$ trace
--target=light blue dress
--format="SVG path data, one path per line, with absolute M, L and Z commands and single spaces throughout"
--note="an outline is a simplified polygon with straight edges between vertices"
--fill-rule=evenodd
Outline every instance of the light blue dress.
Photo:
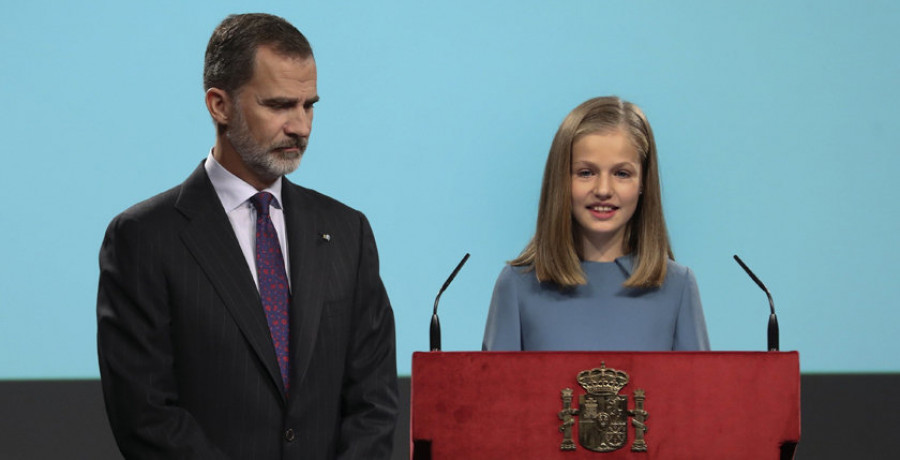
M 709 350 L 710 346 L 697 284 L 692 270 L 669 260 L 667 268 L 667 275 L 662 287 L 650 289 L 625 288 L 621 286 L 630 275 L 633 264 L 631 256 L 627 255 L 610 262 L 581 262 L 588 283 L 567 291 L 559 291 L 552 283 L 539 283 L 533 270 L 506 265 L 499 276 L 494 289 L 483 342 L 483 349 L 489 351 L 515 350 L 538 351 L 632 351 Z

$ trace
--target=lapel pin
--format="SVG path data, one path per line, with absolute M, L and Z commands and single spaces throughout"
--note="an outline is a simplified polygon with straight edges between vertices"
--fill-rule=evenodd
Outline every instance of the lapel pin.
M 329 242 L 331 241 L 331 235 L 327 233 L 323 233 L 322 235 L 321 233 L 321 237 L 324 241 Z

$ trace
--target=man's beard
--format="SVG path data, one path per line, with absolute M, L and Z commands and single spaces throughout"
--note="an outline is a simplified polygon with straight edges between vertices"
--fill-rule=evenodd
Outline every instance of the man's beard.
M 273 181 L 280 177 L 295 171 L 299 165 L 301 157 L 307 145 L 307 138 L 293 137 L 268 146 L 258 144 L 254 139 L 242 115 L 239 107 L 235 107 L 235 116 L 232 123 L 227 128 L 226 135 L 245 165 L 262 179 L 266 181 Z M 297 148 L 299 151 L 285 152 L 274 152 L 281 148 Z

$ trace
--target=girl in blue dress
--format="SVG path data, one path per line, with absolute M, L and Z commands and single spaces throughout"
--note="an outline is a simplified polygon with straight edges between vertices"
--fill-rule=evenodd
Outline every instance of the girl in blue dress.
M 545 167 L 535 235 L 525 249 L 501 271 L 493 293 L 483 343 L 483 350 L 709 350 L 709 341 L 696 281 L 690 268 L 675 263 L 663 214 L 656 148 L 650 125 L 640 108 L 615 96 L 589 99 L 567 115 L 554 137 Z

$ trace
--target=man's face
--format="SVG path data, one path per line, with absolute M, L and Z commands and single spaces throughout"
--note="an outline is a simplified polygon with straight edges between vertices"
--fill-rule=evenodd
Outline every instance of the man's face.
M 243 171 L 251 177 L 241 177 L 253 185 L 270 184 L 279 177 L 296 170 L 309 139 L 313 115 L 313 105 L 318 99 L 316 84 L 316 66 L 313 58 L 300 59 L 278 55 L 271 48 L 263 46 L 257 49 L 253 78 L 236 91 L 233 101 L 231 119 L 227 126 L 225 134 L 243 164 Z

